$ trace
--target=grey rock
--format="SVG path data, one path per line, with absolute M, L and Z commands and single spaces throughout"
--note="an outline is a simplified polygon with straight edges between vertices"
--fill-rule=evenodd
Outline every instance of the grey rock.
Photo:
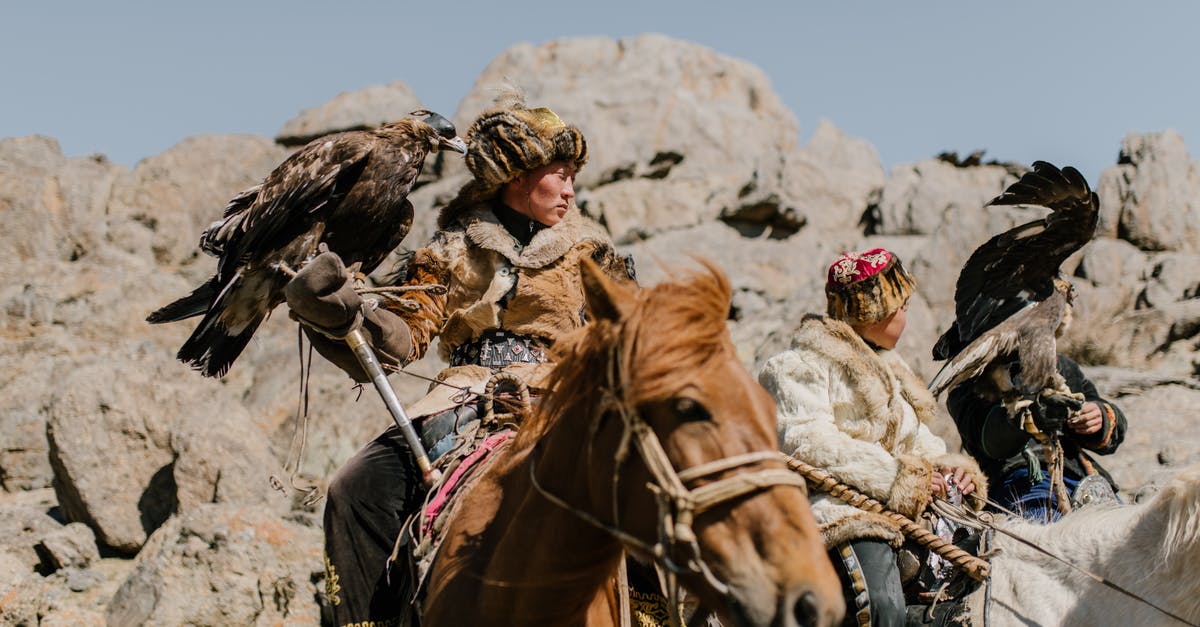
M 94 250 L 106 240 L 106 204 L 115 180 L 126 172 L 127 168 L 107 162 L 104 158 L 66 158 L 55 139 L 41 136 L 0 139 L 0 277 L 4 277 L 3 284 L 28 272 L 23 266 L 53 259 L 60 260 L 79 259 Z
M 1146 266 L 1147 255 L 1135 246 L 1124 240 L 1108 238 L 1097 238 L 1084 247 L 1077 274 L 1089 280 L 1094 286 L 1104 286 L 1132 285 L 1140 280 Z
M 67 587 L 73 592 L 84 592 L 99 584 L 102 580 L 99 574 L 91 570 L 72 568 L 67 577 Z
M 112 598 L 105 614 L 110 625 L 177 624 L 234 624 L 239 625 L 318 624 L 320 620 L 314 582 L 323 570 L 320 530 L 291 522 L 251 506 L 205 505 L 172 519 L 155 533 L 137 558 L 137 565 Z
M 46 573 L 65 568 L 85 568 L 100 558 L 93 531 L 86 525 L 78 522 L 69 524 L 42 537 L 35 548 L 42 560 L 42 564 Z
M 39 576 L 26 566 L 23 560 L 0 547 L 0 624 L 16 626 L 36 627 L 38 623 L 38 610 L 42 600 L 43 590 Z
M 55 473 L 55 488 L 64 513 L 69 520 L 86 523 L 94 529 L 101 543 L 127 553 L 136 552 L 148 534 L 176 510 L 174 479 L 171 472 L 174 456 L 169 449 L 170 417 L 159 413 L 160 406 L 147 396 L 158 390 L 162 382 L 155 372 L 138 363 L 125 363 L 124 377 L 112 378 L 112 363 L 97 362 L 72 368 L 62 376 L 63 385 L 51 402 L 47 426 L 51 463 Z
M 589 197 L 580 192 L 580 206 L 613 225 L 628 225 L 633 218 L 609 194 L 629 198 L 630 190 L 601 193 L 601 185 L 643 178 L 660 182 L 659 187 L 639 186 L 651 195 L 638 204 L 662 212 L 646 230 L 691 225 L 723 216 L 734 218 L 749 210 L 761 221 L 797 205 L 786 189 L 785 157 L 797 149 L 798 124 L 770 87 L 766 77 L 756 67 L 696 45 L 658 35 L 645 35 L 628 39 L 584 38 L 560 40 L 537 46 L 520 43 L 493 60 L 460 105 L 456 118 L 463 126 L 491 104 L 497 87 L 509 82 L 507 77 L 520 77 L 530 106 L 551 106 L 563 119 L 580 126 L 589 140 L 589 163 L 579 176 L 579 188 L 594 190 Z M 616 226 L 613 234 L 626 242 L 640 236 Z
M 375 85 L 351 92 L 345 92 L 325 103 L 303 111 L 298 115 L 285 123 L 276 136 L 276 141 L 284 145 L 297 146 L 305 144 L 313 139 L 330 133 L 373 128 L 385 123 L 408 116 L 412 112 L 422 108 L 418 98 L 405 83 L 398 81 L 385 85 Z M 451 112 L 439 112 L 448 117 Z M 465 129 L 461 129 L 460 134 L 465 133 Z
M 1187 376 L 1169 375 L 1122 367 L 1088 365 L 1087 370 L 1088 376 L 1103 396 L 1110 397 L 1136 395 L 1160 386 L 1175 385 L 1200 390 L 1200 380 Z
M 10 558 L 19 560 L 23 566 L 24 571 L 31 573 L 39 566 L 41 560 L 34 548 L 39 539 L 63 529 L 61 523 L 49 515 L 46 507 L 9 503 L 0 504 L 0 550 Z
M 798 205 L 797 213 L 804 216 L 808 228 L 821 232 L 860 228 L 860 221 L 868 207 L 879 200 L 885 185 L 886 175 L 875 148 L 866 141 L 848 137 L 829 122 L 822 120 L 818 125 L 810 142 L 798 151 L 786 156 L 784 182 L 788 192 L 784 195 Z
M 1166 475 L 1173 475 L 1181 467 L 1187 467 L 1200 462 L 1200 440 L 1194 427 L 1195 408 L 1200 401 L 1200 389 L 1169 384 L 1148 389 L 1139 393 L 1113 399 L 1127 416 L 1129 423 L 1124 442 L 1115 453 L 1100 461 L 1126 490 L 1135 491 L 1138 487 L 1161 479 L 1158 457 L 1160 451 L 1173 451 L 1172 464 Z M 1085 374 L 1092 371 L 1085 367 Z
M 1151 255 L 1144 270 L 1145 278 L 1144 288 L 1138 297 L 1138 307 L 1157 307 L 1192 298 L 1200 298 L 1200 253 L 1166 252 Z
M 1101 201 L 1101 220 L 1097 232 L 1110 236 L 1126 239 L 1145 250 L 1169 250 L 1200 252 L 1200 166 L 1192 161 L 1180 135 L 1173 130 L 1159 133 L 1127 135 L 1123 140 L 1118 165 L 1102 172 L 1098 191 Z
M 266 502 L 269 491 L 268 476 L 277 463 L 267 450 L 266 435 L 255 426 L 249 414 L 218 382 L 175 378 L 173 373 L 186 370 L 162 354 L 118 358 L 77 365 L 61 377 L 63 385 L 51 402 L 48 423 L 51 463 L 55 472 L 55 486 L 66 517 L 92 525 L 103 544 L 126 553 L 136 552 L 149 533 L 174 512 L 207 502 Z M 112 379 L 114 367 L 124 376 Z
M 879 204 L 879 222 L 875 232 L 882 234 L 933 234 L 943 223 L 980 222 L 979 216 L 993 209 L 984 209 L 984 204 L 998 195 L 1016 179 L 1004 166 L 986 165 L 962 168 L 937 159 L 895 166 L 884 186 Z
M 229 200 L 242 191 L 256 184 L 289 155 L 289 151 L 266 138 L 242 135 L 212 135 L 187 138 L 164 152 L 143 160 L 133 171 L 115 183 L 108 208 L 112 221 L 124 223 L 125 230 L 115 244 L 125 250 L 169 267 L 208 259 L 198 251 L 199 236 L 207 226 L 220 218 Z M 212 272 L 212 264 L 204 262 L 188 278 L 198 281 Z

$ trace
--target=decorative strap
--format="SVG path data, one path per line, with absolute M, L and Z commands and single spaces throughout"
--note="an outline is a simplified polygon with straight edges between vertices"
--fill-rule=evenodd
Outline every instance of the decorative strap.
M 905 536 L 937 554 L 965 572 L 973 579 L 980 581 L 986 580 L 991 572 L 989 563 L 948 542 L 901 514 L 886 509 L 883 504 L 841 482 L 830 474 L 795 458 L 781 453 L 789 468 L 803 476 L 819 491 L 826 493 L 862 510 L 881 514 L 897 524 Z

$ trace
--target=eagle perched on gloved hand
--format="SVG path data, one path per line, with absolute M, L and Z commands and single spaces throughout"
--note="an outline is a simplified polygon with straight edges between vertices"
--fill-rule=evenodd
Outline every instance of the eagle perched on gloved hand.
M 222 219 L 209 226 L 201 236 L 200 248 L 219 259 L 216 274 L 188 295 L 152 313 L 146 320 L 152 323 L 171 322 L 203 314 L 203 319 L 178 352 L 177 357 L 209 377 L 223 376 L 271 311 L 284 300 L 283 288 L 289 279 L 287 271 L 297 269 L 324 245 L 350 266 L 359 263 L 361 272 L 368 275 L 398 246 L 411 227 L 414 209 L 407 198 L 428 154 L 447 148 L 466 154 L 466 145 L 451 122 L 436 113 L 417 111 L 412 116 L 368 130 L 338 133 L 313 140 L 274 169 L 262 182 L 231 199 Z
M 1011 406 L 1020 397 L 1041 393 L 1046 389 L 1068 392 L 1058 372 L 1055 335 L 1074 297 L 1073 287 L 1059 272 L 1060 265 L 1093 237 L 1099 214 L 1099 197 L 1092 192 L 1083 176 L 1073 167 L 1059 168 L 1039 160 L 1033 168 L 988 205 L 1038 205 L 1052 210 L 1046 217 L 1011 229 L 993 237 L 974 251 L 960 272 L 955 291 L 955 320 L 934 346 L 933 358 L 949 360 L 928 386 L 935 396 L 957 384 L 984 375 L 979 381 L 996 398 Z

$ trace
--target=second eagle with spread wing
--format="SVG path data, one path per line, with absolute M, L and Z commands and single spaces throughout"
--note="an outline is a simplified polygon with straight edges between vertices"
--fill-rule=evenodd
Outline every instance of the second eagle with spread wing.
M 207 376 L 223 376 L 273 308 L 284 300 L 282 289 L 289 279 L 280 267 L 298 268 L 324 244 L 350 265 L 361 262 L 361 272 L 370 273 L 398 246 L 411 227 L 414 209 L 407 198 L 428 154 L 447 148 L 466 154 L 466 145 L 446 117 L 422 110 L 407 118 L 370 130 L 339 133 L 314 140 L 279 165 L 261 183 L 232 198 L 221 220 L 211 225 L 201 236 L 200 248 L 219 259 L 216 274 L 188 295 L 152 313 L 147 319 L 151 323 L 171 322 L 199 315 L 205 316 L 176 356 Z
M 935 396 L 959 383 L 984 375 L 982 382 L 994 396 L 1009 402 L 1020 396 L 1062 387 L 1058 372 L 1055 334 L 1073 299 L 1073 288 L 1059 273 L 1060 265 L 1093 237 L 1099 214 L 1099 197 L 1092 192 L 1083 176 L 1071 166 L 1061 169 L 1040 160 L 1028 172 L 988 205 L 1036 205 L 1052 209 L 1047 217 L 1024 224 L 993 237 L 974 251 L 960 273 L 955 292 L 956 319 L 934 347 L 934 358 L 949 360 L 929 385 Z

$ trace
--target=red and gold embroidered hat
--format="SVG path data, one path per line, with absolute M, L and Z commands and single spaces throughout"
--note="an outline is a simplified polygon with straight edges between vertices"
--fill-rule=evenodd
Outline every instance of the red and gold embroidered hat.
M 905 304 L 915 289 L 915 280 L 909 275 L 896 255 L 882 247 L 862 252 L 845 253 L 829 267 L 826 286 L 828 315 L 854 326 L 868 325 L 884 320 Z

